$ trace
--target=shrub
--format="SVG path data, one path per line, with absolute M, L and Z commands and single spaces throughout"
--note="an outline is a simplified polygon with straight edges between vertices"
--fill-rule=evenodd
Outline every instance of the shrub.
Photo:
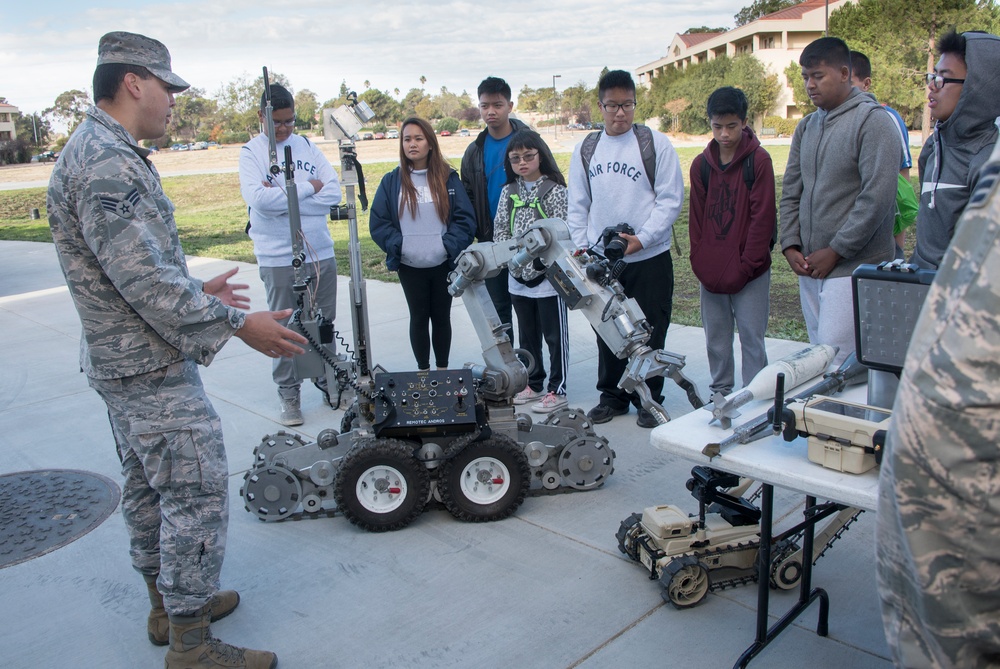
M 249 132 L 243 131 L 231 131 L 222 134 L 219 141 L 223 144 L 244 144 L 251 140 Z
M 31 160 L 31 147 L 23 138 L 17 138 L 9 141 L 0 142 L 0 165 L 27 163 Z
M 457 119 L 450 117 L 442 118 L 436 125 L 435 130 L 438 134 L 443 131 L 456 132 L 460 128 L 460 123 Z
M 763 121 L 763 128 L 773 128 L 777 136 L 783 136 L 790 137 L 794 132 L 800 119 L 787 119 L 776 116 L 766 116 Z

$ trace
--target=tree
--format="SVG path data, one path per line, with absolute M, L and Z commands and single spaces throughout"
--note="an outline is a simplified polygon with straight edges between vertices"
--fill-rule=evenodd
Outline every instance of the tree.
M 51 132 L 51 125 L 45 118 L 36 113 L 26 115 L 22 113 L 15 117 L 15 133 L 16 137 L 23 138 L 31 145 L 35 147 L 40 147 L 48 145 Z
M 597 114 L 597 93 L 596 88 L 588 87 L 582 79 L 574 85 L 566 88 L 561 92 L 561 107 L 564 113 L 576 117 L 576 123 L 589 123 Z
M 373 120 L 384 124 L 399 121 L 400 105 L 387 93 L 375 88 L 370 88 L 359 95 L 359 99 L 367 103 L 375 115 Z
M 940 35 L 954 27 L 958 30 L 984 30 L 995 33 L 1000 25 L 1000 9 L 992 0 L 922 0 L 916 3 L 905 0 L 860 0 L 855 4 L 847 4 L 830 15 L 830 32 L 846 40 L 851 47 L 867 54 L 873 65 L 873 92 L 879 100 L 893 106 L 912 123 L 922 111 L 921 127 L 926 138 L 930 128 L 929 110 L 924 103 L 923 73 L 932 71 L 936 60 L 935 44 Z
M 795 62 L 791 62 L 784 70 L 787 81 L 792 89 L 794 101 L 799 112 L 804 116 L 817 110 L 806 92 L 800 65 Z
M 752 22 L 764 16 L 798 4 L 802 0 L 755 0 L 751 5 L 742 9 L 734 17 L 736 27 L 742 26 Z
M 735 57 L 732 62 L 730 70 L 726 77 L 727 84 L 742 90 L 747 97 L 749 118 L 753 123 L 754 128 L 759 131 L 762 125 L 763 118 L 767 115 L 774 106 L 781 91 L 781 85 L 777 75 L 769 73 L 763 63 L 754 56 L 748 54 Z
M 417 108 L 422 101 L 429 98 L 423 90 L 418 88 L 411 88 L 404 97 L 400 104 L 401 114 L 404 117 L 409 117 L 417 115 Z
M 705 26 L 700 27 L 687 29 L 683 34 L 687 34 L 688 35 L 692 34 L 713 33 L 726 32 L 728 28 L 722 27 L 716 28 L 712 28 Z
M 58 124 L 67 126 L 67 134 L 71 134 L 83 119 L 87 108 L 91 106 L 91 101 L 87 93 L 78 89 L 62 92 L 55 100 L 53 106 L 46 109 L 42 112 L 42 116 L 53 119 Z
M 251 80 L 248 73 L 244 72 L 226 84 L 216 93 L 222 125 L 227 131 L 245 133 L 252 135 L 259 130 L 259 119 L 257 113 L 260 107 L 260 97 L 263 92 L 263 76 L 259 77 L 255 80 Z M 269 72 L 269 79 L 271 83 L 281 83 L 282 76 Z
M 208 141 L 216 124 L 219 107 L 217 101 L 205 97 L 204 90 L 193 87 L 176 96 L 171 125 L 168 129 L 172 136 L 187 141 Z M 159 146 L 167 145 L 170 137 L 156 139 L 153 143 Z
M 319 109 L 318 99 L 315 93 L 308 89 L 303 89 L 294 95 L 296 121 L 298 126 L 311 129 L 316 120 Z
M 424 86 L 427 80 L 427 79 L 425 76 L 421 75 L 421 76 L 419 79 L 422 88 Z

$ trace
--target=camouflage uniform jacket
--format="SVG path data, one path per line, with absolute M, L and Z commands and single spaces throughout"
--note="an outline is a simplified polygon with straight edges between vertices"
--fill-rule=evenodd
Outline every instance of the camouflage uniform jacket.
M 90 377 L 100 379 L 121 378 L 146 373 L 187 358 L 206 365 L 244 322 L 246 315 L 202 291 L 202 282 L 190 277 L 173 218 L 174 207 L 162 189 L 157 171 L 127 130 L 104 111 L 93 106 L 64 149 L 51 176 L 47 201 L 49 223 L 61 266 L 84 329 L 81 341 L 81 370 Z
M 876 536 L 879 589 L 887 638 L 897 666 L 915 669 L 925 667 L 975 669 L 1000 666 L 1000 396 L 1000 182 L 1000 148 L 998 144 L 959 223 L 916 324 L 897 393 L 880 478 Z

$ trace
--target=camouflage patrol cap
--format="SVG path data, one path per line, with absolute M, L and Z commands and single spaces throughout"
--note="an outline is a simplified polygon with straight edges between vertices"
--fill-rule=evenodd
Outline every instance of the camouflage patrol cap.
M 170 92 L 178 93 L 190 88 L 189 84 L 171 71 L 171 60 L 169 52 L 164 44 L 154 39 L 138 34 L 118 31 L 105 34 L 99 42 L 97 65 L 114 63 L 141 66 L 168 85 Z

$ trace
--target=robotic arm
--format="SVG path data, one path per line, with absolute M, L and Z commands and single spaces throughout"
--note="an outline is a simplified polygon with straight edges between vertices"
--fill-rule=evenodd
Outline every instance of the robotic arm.
M 699 409 L 703 404 L 694 385 L 681 371 L 685 364 L 685 357 L 663 350 L 655 350 L 647 345 L 652 330 L 635 300 L 626 296 L 621 286 L 615 279 L 617 266 L 606 259 L 577 251 L 565 222 L 559 219 L 540 219 L 518 238 L 505 243 L 483 242 L 472 245 L 459 256 L 449 290 L 454 297 L 462 296 L 483 345 L 485 368 L 477 370 L 483 378 L 494 378 L 496 382 L 487 385 L 494 399 L 510 398 L 525 386 L 527 374 L 514 352 L 506 332 L 507 326 L 501 324 L 483 282 L 487 278 L 494 276 L 506 265 L 513 271 L 537 262 L 545 267 L 546 277 L 571 310 L 581 311 L 604 342 L 618 358 L 628 360 L 627 368 L 618 384 L 621 389 L 638 394 L 644 407 L 663 424 L 671 420 L 664 408 L 652 399 L 645 379 L 657 376 L 669 377 L 685 390 L 692 405 Z

